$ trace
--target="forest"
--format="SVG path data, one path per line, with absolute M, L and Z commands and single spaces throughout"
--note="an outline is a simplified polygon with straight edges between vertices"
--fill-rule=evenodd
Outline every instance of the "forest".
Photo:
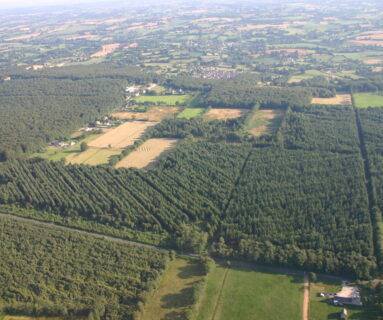
M 0 265 L 0 298 L 2 302 L 0 312 L 19 315 L 23 314 L 37 316 L 56 316 L 72 318 L 76 316 L 82 316 L 86 319 L 93 320 L 107 320 L 134 319 L 134 314 L 139 311 L 139 306 L 147 292 L 153 288 L 157 280 L 166 266 L 168 258 L 167 252 L 120 243 L 116 243 L 99 239 L 74 232 L 68 232 L 2 217 L 0 221 L 0 239 L 2 246 Z

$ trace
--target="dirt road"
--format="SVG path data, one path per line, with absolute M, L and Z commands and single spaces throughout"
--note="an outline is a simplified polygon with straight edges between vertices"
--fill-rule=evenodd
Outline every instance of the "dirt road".
M 309 281 L 307 273 L 305 271 L 304 276 L 304 284 L 303 288 L 304 290 L 303 305 L 302 320 L 308 320 L 309 318 L 309 304 L 310 300 L 309 293 Z

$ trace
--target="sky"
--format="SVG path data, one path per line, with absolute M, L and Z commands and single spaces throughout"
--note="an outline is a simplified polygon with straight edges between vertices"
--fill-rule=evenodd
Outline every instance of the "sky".
M 101 2 L 101 0 L 100 1 L 90 0 L 0 0 L 0 9 L 22 8 L 34 7 L 39 6 L 44 6 L 65 5 L 71 5 L 81 3 L 90 3 Z M 103 0 L 102 2 L 106 2 L 107 1 Z

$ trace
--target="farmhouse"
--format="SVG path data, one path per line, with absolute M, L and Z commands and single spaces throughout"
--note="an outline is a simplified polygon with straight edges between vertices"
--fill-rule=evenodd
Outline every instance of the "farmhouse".
M 344 282 L 342 285 L 342 290 L 333 297 L 333 304 L 336 305 L 349 305 L 362 306 L 359 289 L 357 286 L 347 286 Z

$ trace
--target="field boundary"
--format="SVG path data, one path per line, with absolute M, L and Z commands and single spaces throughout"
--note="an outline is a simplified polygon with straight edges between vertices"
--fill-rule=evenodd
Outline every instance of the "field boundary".
M 231 267 L 226 267 L 225 275 L 224 276 L 221 287 L 219 293 L 216 303 L 213 315 L 212 316 L 211 320 L 215 320 L 216 316 L 220 303 L 221 299 L 222 299 L 222 295 L 225 285 L 226 281 L 230 268 Z

